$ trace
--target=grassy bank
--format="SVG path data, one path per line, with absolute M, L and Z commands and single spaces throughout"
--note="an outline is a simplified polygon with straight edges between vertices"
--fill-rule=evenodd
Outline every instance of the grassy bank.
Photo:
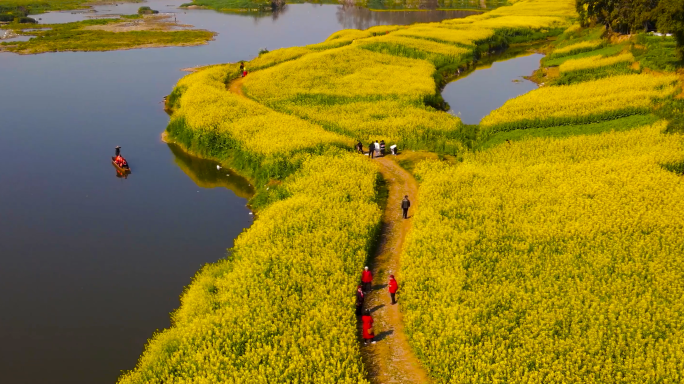
M 129 2 L 137 3 L 143 0 L 122 0 L 118 1 L 106 0 L 101 1 L 85 0 L 52 0 L 48 1 L 34 0 L 0 0 L 0 21 L 11 21 L 17 18 L 23 18 L 30 14 L 38 14 L 50 11 L 69 10 L 88 8 L 92 4 L 108 4 Z
M 131 15 L 124 16 L 120 19 L 94 19 L 71 23 L 30 25 L 13 23 L 2 27 L 15 30 L 17 33 L 34 37 L 27 41 L 8 42 L 0 43 L 0 49 L 21 54 L 33 54 L 49 52 L 76 51 L 105 51 L 127 49 L 174 46 L 188 46 L 205 44 L 213 38 L 214 32 L 198 30 L 170 30 L 175 24 L 169 22 L 167 18 L 156 16 Z M 23 30 L 39 28 L 39 30 L 25 31 Z

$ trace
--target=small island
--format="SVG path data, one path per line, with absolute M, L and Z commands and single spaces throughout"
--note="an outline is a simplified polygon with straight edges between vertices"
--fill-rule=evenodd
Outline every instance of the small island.
M 189 46 L 202 45 L 214 39 L 215 33 L 210 31 L 194 29 L 192 25 L 178 24 L 173 13 L 162 14 L 146 6 L 140 7 L 136 15 L 106 15 L 81 21 L 61 24 L 42 24 L 27 15 L 57 10 L 80 9 L 93 4 L 80 0 L 60 0 L 49 3 L 35 3 L 25 0 L 4 1 L 0 6 L 0 28 L 9 36 L 30 36 L 28 41 L 0 41 L 0 51 L 7 51 L 22 54 L 35 54 L 49 52 L 78 51 L 105 51 L 176 46 Z

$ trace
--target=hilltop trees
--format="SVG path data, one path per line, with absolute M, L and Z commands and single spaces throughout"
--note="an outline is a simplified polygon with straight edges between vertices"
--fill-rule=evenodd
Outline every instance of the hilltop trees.
M 660 32 L 673 34 L 677 41 L 678 57 L 684 60 L 684 1 L 680 0 L 576 0 L 576 8 L 583 26 L 593 22 L 604 25 L 607 30 L 620 33 L 631 33 L 651 30 L 657 28 Z
M 677 54 L 680 61 L 684 61 L 684 1 L 680 0 L 661 0 L 656 9 L 656 13 L 658 14 L 657 25 L 659 31 L 673 34 L 677 42 Z

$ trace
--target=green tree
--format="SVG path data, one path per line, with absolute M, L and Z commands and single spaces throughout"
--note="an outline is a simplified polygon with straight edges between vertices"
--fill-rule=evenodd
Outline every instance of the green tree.
M 677 44 L 677 55 L 680 61 L 684 61 L 684 0 L 660 0 L 655 12 L 658 15 L 657 20 L 657 26 L 659 31 L 665 33 L 671 33 L 675 37 Z

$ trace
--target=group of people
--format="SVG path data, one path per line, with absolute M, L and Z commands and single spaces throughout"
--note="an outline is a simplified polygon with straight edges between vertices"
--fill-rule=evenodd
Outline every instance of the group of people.
M 366 266 L 362 273 L 361 280 L 362 284 L 357 286 L 356 297 L 356 312 L 357 316 L 360 316 L 363 324 L 362 329 L 362 336 L 364 340 L 364 344 L 375 343 L 375 332 L 373 326 L 374 321 L 371 314 L 370 309 L 363 310 L 364 303 L 366 294 L 372 290 L 373 275 L 368 266 Z M 388 289 L 390 296 L 392 305 L 396 304 L 396 293 L 398 290 L 398 284 L 393 275 L 389 275 Z
M 244 62 L 241 62 L 240 65 L 240 72 L 242 77 L 245 77 L 247 75 L 247 71 Z
M 375 142 L 371 142 L 368 147 L 369 148 L 368 152 L 368 156 L 371 158 L 377 157 L 385 155 L 385 143 L 383 139 L 379 142 L 376 140 Z M 360 140 L 356 146 L 357 153 L 364 154 L 363 146 Z
M 368 156 L 371 158 L 383 156 L 385 155 L 386 145 L 384 140 L 379 141 L 375 141 L 370 143 L 368 147 Z M 364 154 L 363 144 L 359 141 L 356 145 L 356 151 L 361 154 Z M 397 155 L 396 150 L 397 146 L 393 145 L 390 147 L 392 154 Z

